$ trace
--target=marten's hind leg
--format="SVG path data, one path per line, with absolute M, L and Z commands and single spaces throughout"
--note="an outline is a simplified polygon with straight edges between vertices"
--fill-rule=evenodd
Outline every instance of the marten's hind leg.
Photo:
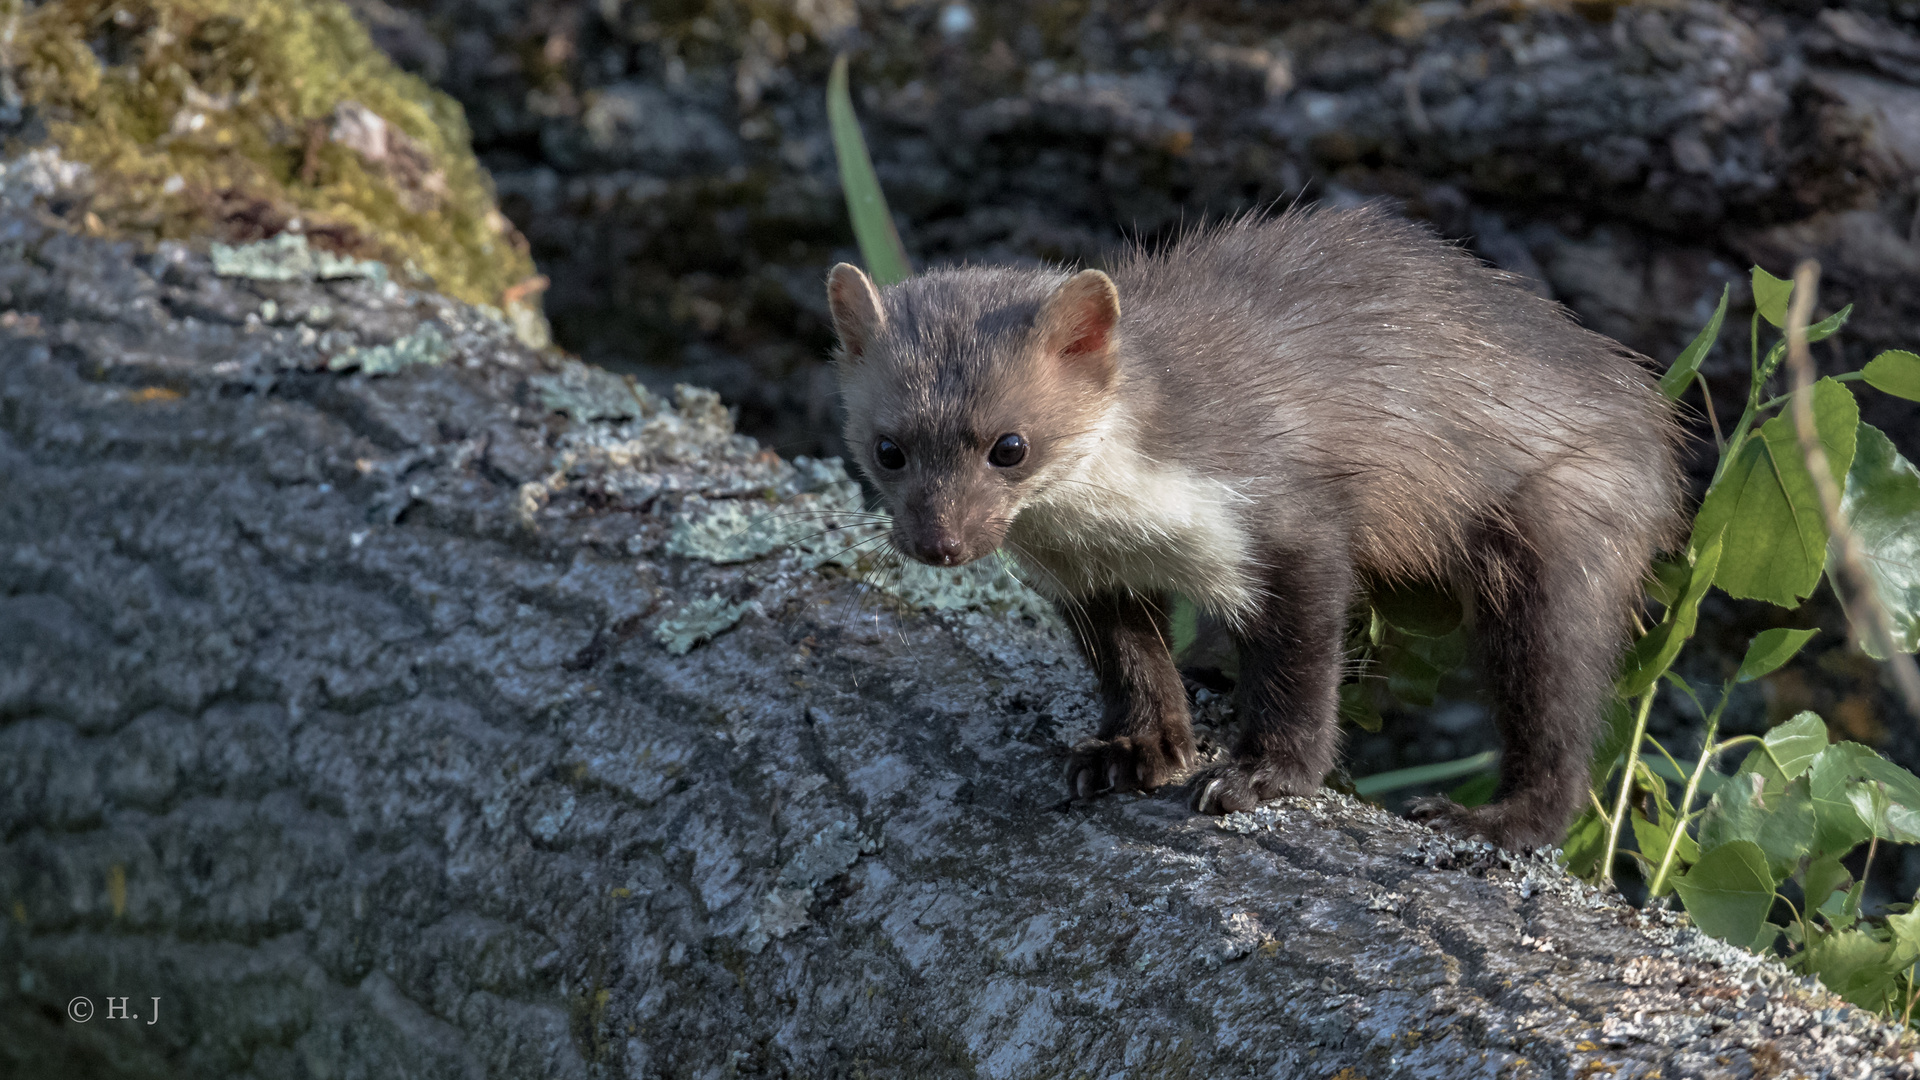
M 1579 503 L 1580 484 L 1553 485 L 1549 476 L 1539 485 L 1551 493 L 1481 533 L 1475 559 L 1480 597 L 1477 626 L 1495 722 L 1504 743 L 1496 801 L 1468 810 L 1437 799 L 1415 807 L 1413 815 L 1461 836 L 1480 836 L 1509 849 L 1524 850 L 1557 841 L 1586 795 L 1591 748 L 1608 700 L 1631 606 L 1637 599 L 1653 543 L 1631 509 L 1624 515 L 1606 515 L 1603 502 Z

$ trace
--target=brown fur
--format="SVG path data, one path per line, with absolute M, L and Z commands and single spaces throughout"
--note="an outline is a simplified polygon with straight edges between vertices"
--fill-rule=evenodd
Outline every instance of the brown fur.
M 1111 274 L 985 268 L 936 271 L 877 293 L 853 267 L 836 267 L 829 292 L 840 337 L 847 443 L 895 514 L 895 546 L 927 562 L 966 562 L 1006 545 L 1075 627 L 1109 702 L 1100 737 L 1076 749 L 1068 777 L 1074 794 L 1152 788 L 1179 774 L 1193 756 L 1188 716 L 1164 639 L 1168 593 L 1189 595 L 1229 623 L 1242 654 L 1241 744 L 1194 784 L 1195 807 L 1217 813 L 1316 788 L 1335 761 L 1342 629 L 1359 580 L 1438 580 L 1470 586 L 1504 754 L 1499 801 L 1484 808 L 1431 810 L 1439 824 L 1518 847 L 1554 840 L 1581 799 L 1588 752 L 1649 557 L 1680 533 L 1677 426 L 1638 357 L 1424 230 L 1370 208 L 1241 220 L 1185 238 L 1163 254 L 1131 253 Z M 1012 432 L 1026 439 L 1026 458 L 1008 469 L 987 460 L 996 439 Z M 874 458 L 881 437 L 901 449 L 905 466 L 886 470 Z

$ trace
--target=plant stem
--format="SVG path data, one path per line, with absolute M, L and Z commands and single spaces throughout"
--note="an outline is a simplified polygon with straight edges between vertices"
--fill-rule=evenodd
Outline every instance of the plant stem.
M 1597 815 L 1601 820 L 1610 822 L 1611 818 L 1601 800 L 1595 793 L 1590 786 L 1588 789 L 1589 798 Z
M 1726 445 L 1712 400 L 1710 390 L 1704 376 L 1696 372 L 1695 379 L 1699 386 L 1703 397 L 1703 404 L 1709 420 L 1718 452 L 1724 456 Z
M 1626 749 L 1625 765 L 1613 815 L 1609 819 L 1607 840 L 1601 865 L 1600 884 L 1611 884 L 1621 827 L 1626 818 L 1628 802 L 1634 775 L 1634 767 L 1638 762 L 1640 744 L 1644 740 L 1651 707 L 1658 683 L 1641 696 L 1632 737 Z
M 1757 379 L 1759 361 L 1758 344 L 1758 331 L 1759 317 L 1756 313 L 1752 318 L 1750 334 L 1751 344 L 1750 370 L 1752 378 L 1744 410 L 1722 451 L 1711 483 L 1717 483 L 1728 465 L 1744 446 L 1758 408 L 1761 387 Z
M 1768 410 L 1790 402 L 1794 396 L 1794 391 L 1790 391 L 1760 403 L 1756 408 L 1760 411 Z M 1864 371 L 1853 371 L 1827 376 L 1837 382 L 1854 381 L 1864 380 L 1865 376 Z
M 1657 740 L 1649 738 L 1647 742 L 1652 745 L 1673 769 L 1677 777 L 1685 775 L 1677 760 Z
M 1714 749 L 1715 755 L 1748 742 L 1764 746 L 1766 741 L 1761 737 L 1753 735 L 1740 735 L 1720 743 Z
M 1679 844 L 1685 833 L 1688 815 L 1691 811 L 1691 802 L 1697 793 L 1700 781 L 1717 749 L 1714 742 L 1717 731 L 1721 710 L 1717 708 L 1709 723 L 1696 767 L 1690 776 L 1678 809 L 1672 835 L 1651 884 L 1649 894 L 1652 898 L 1660 896 L 1668 874 L 1676 857 Z M 1727 695 L 1723 693 L 1722 708 Z
M 1806 915 L 1786 897 L 1776 891 L 1775 898 L 1783 902 L 1787 903 L 1794 916 L 1794 921 L 1800 923 L 1802 934 L 1802 950 L 1810 948 L 1812 930 L 1811 925 L 1807 920 Z

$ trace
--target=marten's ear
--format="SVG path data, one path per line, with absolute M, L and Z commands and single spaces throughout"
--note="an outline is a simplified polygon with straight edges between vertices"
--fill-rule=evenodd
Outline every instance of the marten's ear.
M 876 288 L 864 272 L 851 264 L 841 263 L 834 266 L 829 274 L 827 290 L 832 319 L 848 360 L 859 361 L 886 323 Z
M 1039 347 L 1070 373 L 1089 381 L 1100 391 L 1110 388 L 1117 374 L 1115 329 L 1120 315 L 1118 292 L 1110 278 L 1099 270 L 1086 269 L 1067 280 L 1044 302 L 1035 324 Z

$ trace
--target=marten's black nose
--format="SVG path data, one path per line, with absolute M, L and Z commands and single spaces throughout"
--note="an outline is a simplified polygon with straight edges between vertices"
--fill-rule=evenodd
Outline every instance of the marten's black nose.
M 955 535 L 942 533 L 936 535 L 929 547 L 929 553 L 938 565 L 951 566 L 959 563 L 962 549 L 961 541 Z
M 916 538 L 915 554 L 921 561 L 938 566 L 954 566 L 962 563 L 963 545 L 961 538 L 955 533 L 940 529 L 928 529 Z

